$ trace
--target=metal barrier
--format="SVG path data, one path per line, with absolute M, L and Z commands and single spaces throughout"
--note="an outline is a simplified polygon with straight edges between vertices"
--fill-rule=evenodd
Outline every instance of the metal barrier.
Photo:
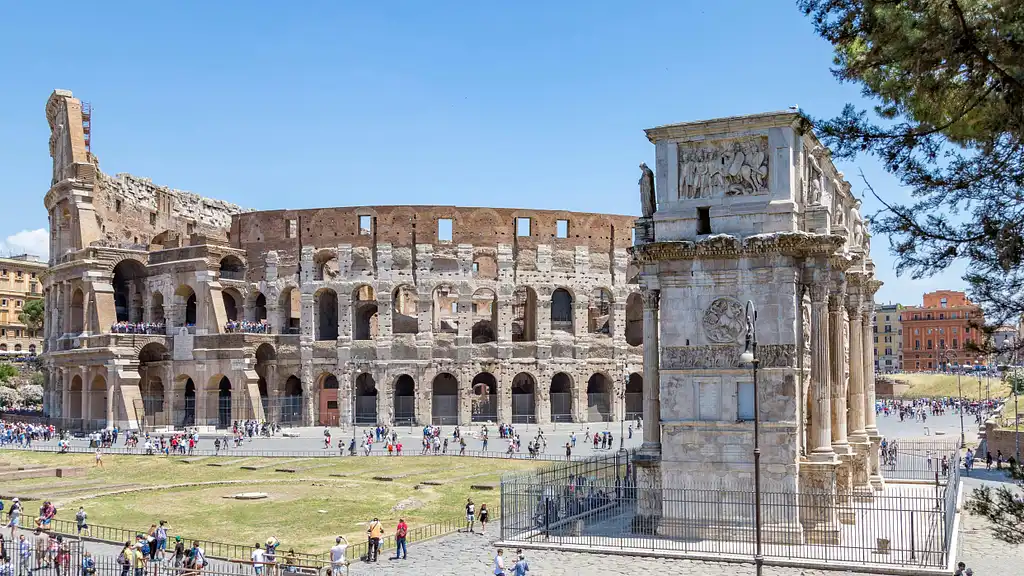
M 948 464 L 956 457 L 959 449 L 959 438 L 950 438 L 937 441 L 903 440 L 898 439 L 888 442 L 886 448 L 879 448 L 879 464 L 882 476 L 888 479 L 907 480 L 934 481 L 936 473 L 941 473 L 941 464 L 944 457 Z

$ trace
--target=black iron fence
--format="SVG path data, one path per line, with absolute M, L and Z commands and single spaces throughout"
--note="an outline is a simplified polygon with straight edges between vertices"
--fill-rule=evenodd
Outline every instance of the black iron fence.
M 502 482 L 501 535 L 502 542 L 553 544 L 568 551 L 589 549 L 683 553 L 699 555 L 751 558 L 755 548 L 755 492 L 749 488 L 724 489 L 720 486 L 677 488 L 640 488 L 628 477 L 614 484 L 593 482 L 573 483 L 559 488 L 547 483 L 529 482 L 530 478 L 508 479 Z M 899 486 L 862 502 L 850 498 L 840 503 L 833 492 L 761 491 L 763 552 L 766 558 L 824 561 L 864 564 L 889 564 L 945 567 L 955 511 L 955 486 Z
M 894 439 L 886 441 L 886 445 L 879 448 L 879 465 L 881 474 L 885 479 L 903 480 L 936 481 L 936 476 L 943 477 L 943 462 L 945 461 L 947 469 L 954 468 L 953 461 L 959 451 L 959 438 L 951 438 L 943 440 L 931 441 Z
M 207 565 L 200 568 L 186 556 L 176 563 L 171 556 L 163 562 L 146 559 L 136 573 L 132 564 L 125 565 L 119 562 L 118 556 L 86 554 L 87 544 L 75 541 L 66 541 L 57 551 L 37 553 L 33 544 L 26 554 L 19 553 L 17 545 L 7 547 L 7 559 L 0 558 L 0 574 L 7 576 L 17 576 L 38 574 L 42 571 L 55 576 L 118 576 L 139 574 L 143 576 L 248 576 L 254 573 L 252 562 L 220 561 L 207 557 Z M 329 572 L 323 562 L 304 564 L 300 561 L 287 565 L 279 554 L 276 562 L 262 564 L 263 576 L 282 576 L 290 574 L 310 576 L 327 576 Z

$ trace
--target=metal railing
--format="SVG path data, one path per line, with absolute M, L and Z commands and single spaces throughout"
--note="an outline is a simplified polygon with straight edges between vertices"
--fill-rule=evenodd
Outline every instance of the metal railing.
M 456 519 L 408 529 L 405 543 L 408 545 L 447 535 L 461 530 L 466 527 L 465 519 Z M 369 538 L 367 541 L 349 545 L 345 556 L 351 560 L 358 560 L 364 558 L 369 552 Z M 381 538 L 380 549 L 380 554 L 386 558 L 390 551 L 396 551 L 396 539 L 394 533 Z M 491 517 L 493 522 L 498 522 L 498 518 Z
M 501 535 L 504 542 L 541 543 L 579 550 L 590 549 L 682 553 L 712 557 L 750 558 L 754 555 L 755 517 L 753 489 L 712 487 L 668 488 L 638 487 L 628 478 L 616 484 L 586 482 L 555 489 L 550 485 L 510 479 L 502 482 Z M 955 514 L 955 485 L 934 487 L 918 486 L 887 488 L 886 494 L 876 494 L 870 502 L 838 501 L 832 492 L 761 491 L 763 552 L 766 558 L 830 561 L 858 564 L 889 564 L 945 567 L 948 556 L 950 518 Z
M 901 440 L 889 441 L 885 449 L 879 448 L 879 465 L 882 476 L 888 479 L 924 481 L 934 481 L 937 474 L 941 474 L 941 468 L 943 457 L 950 466 L 959 449 L 959 438 L 950 438 L 946 440 L 933 441 Z

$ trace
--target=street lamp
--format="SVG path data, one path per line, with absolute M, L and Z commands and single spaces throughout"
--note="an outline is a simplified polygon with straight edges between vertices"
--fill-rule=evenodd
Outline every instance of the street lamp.
M 962 370 L 957 369 L 958 397 L 957 405 L 960 417 L 961 439 L 960 449 L 966 448 L 965 436 L 963 396 L 961 378 Z M 943 347 L 939 354 L 939 358 L 942 360 L 944 369 L 948 369 L 952 351 Z M 960 368 L 959 364 L 956 364 L 956 368 Z
M 759 433 L 760 418 L 758 394 L 758 381 L 757 377 L 759 361 L 757 357 L 756 326 L 756 320 L 757 314 L 752 301 L 748 300 L 746 304 L 745 313 L 746 327 L 745 348 L 738 359 L 741 365 L 752 365 L 753 381 L 754 440 L 753 456 L 754 460 L 755 506 L 755 558 L 756 576 L 761 576 L 763 564 L 761 522 L 760 458 Z

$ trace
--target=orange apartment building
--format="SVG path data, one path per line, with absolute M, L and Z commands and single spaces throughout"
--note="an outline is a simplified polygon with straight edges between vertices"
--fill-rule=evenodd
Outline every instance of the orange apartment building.
M 979 360 L 978 353 L 965 349 L 966 342 L 977 340 L 982 333 L 978 326 L 984 325 L 982 309 L 968 300 L 964 292 L 941 290 L 924 294 L 922 307 L 909 306 L 900 311 L 903 336 L 903 369 L 907 371 L 922 371 L 944 369 L 947 363 L 957 365 L 971 365 Z M 942 350 L 949 351 L 939 358 Z

